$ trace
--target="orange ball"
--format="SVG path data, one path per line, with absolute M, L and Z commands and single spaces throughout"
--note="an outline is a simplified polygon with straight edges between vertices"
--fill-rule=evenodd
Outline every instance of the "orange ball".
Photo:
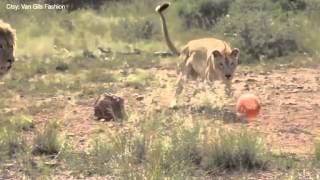
M 261 102 L 260 98 L 253 94 L 245 94 L 241 96 L 240 96 L 237 102 L 236 107 L 237 115 L 241 117 L 245 117 L 249 120 L 253 120 L 254 119 L 259 115 L 261 107 Z

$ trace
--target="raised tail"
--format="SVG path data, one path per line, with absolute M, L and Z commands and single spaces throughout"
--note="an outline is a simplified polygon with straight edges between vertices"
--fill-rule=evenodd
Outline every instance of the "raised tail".
M 178 56 L 180 55 L 180 53 L 172 42 L 169 36 L 168 30 L 165 17 L 164 16 L 162 13 L 163 11 L 169 7 L 170 3 L 164 3 L 160 5 L 158 5 L 155 9 L 155 11 L 159 13 L 161 20 L 162 24 L 162 28 L 165 40 L 167 45 L 172 52 L 174 54 Z

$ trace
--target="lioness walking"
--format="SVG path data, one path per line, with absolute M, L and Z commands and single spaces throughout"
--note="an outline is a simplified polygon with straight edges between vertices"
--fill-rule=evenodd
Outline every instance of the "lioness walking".
M 235 71 L 238 64 L 239 54 L 240 50 L 236 48 L 232 49 L 228 43 L 224 41 L 218 39 L 212 38 L 207 38 L 192 40 L 187 43 L 180 51 L 175 47 L 170 38 L 167 27 L 166 20 L 162 12 L 169 7 L 169 3 L 164 3 L 156 7 L 156 12 L 158 12 L 161 18 L 162 23 L 162 27 L 166 43 L 171 51 L 182 59 L 182 61 L 179 66 L 179 74 L 176 86 L 175 100 L 182 91 L 184 83 L 189 79 L 200 79 L 203 81 L 212 82 L 216 80 L 222 80 L 226 85 L 226 90 L 230 91 L 231 86 L 231 82 Z

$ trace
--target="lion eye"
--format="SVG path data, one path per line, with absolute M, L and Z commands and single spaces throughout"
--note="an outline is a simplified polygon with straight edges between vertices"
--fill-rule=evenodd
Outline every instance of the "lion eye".
M 223 63 L 218 64 L 222 67 L 223 67 Z
M 234 66 L 234 63 L 232 61 L 231 66 Z
M 3 47 L 4 46 L 0 44 L 0 48 L 2 49 Z

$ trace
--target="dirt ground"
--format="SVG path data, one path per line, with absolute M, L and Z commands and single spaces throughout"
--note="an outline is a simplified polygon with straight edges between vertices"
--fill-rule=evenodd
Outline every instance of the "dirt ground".
M 272 148 L 283 152 L 299 154 L 308 154 L 313 152 L 313 144 L 317 137 L 319 137 L 319 131 L 320 123 L 319 119 L 320 115 L 320 75 L 319 73 L 320 67 L 313 69 L 291 69 L 268 72 L 260 73 L 249 73 L 245 76 L 243 75 L 239 82 L 235 85 L 242 88 L 248 84 L 249 89 L 255 92 L 261 97 L 263 102 L 261 118 L 256 122 L 248 124 L 249 128 L 256 129 L 260 132 L 265 134 L 268 142 Z
M 313 152 L 313 144 L 316 138 L 320 136 L 319 132 L 320 126 L 320 67 L 311 68 L 295 68 L 293 69 L 281 68 L 277 70 L 269 70 L 254 71 L 249 68 L 239 71 L 234 79 L 233 89 L 235 89 L 233 101 L 241 94 L 248 92 L 257 94 L 262 99 L 262 107 L 261 116 L 256 121 L 246 124 L 246 126 L 263 134 L 265 139 L 272 149 L 274 151 L 300 155 L 306 155 Z M 82 102 L 68 103 L 63 112 L 60 112 L 61 116 L 65 116 L 64 126 L 68 137 L 78 145 L 88 145 L 87 138 L 103 129 L 111 129 L 117 131 L 125 131 L 131 128 L 134 123 L 131 121 L 127 123 L 105 122 L 94 121 L 93 110 L 92 106 L 95 99 L 93 98 L 88 102 Z M 160 108 L 168 108 L 170 100 L 174 91 L 168 91 L 169 87 L 159 93 L 146 93 L 150 88 L 143 91 L 132 88 L 120 88 L 122 96 L 126 98 L 126 107 L 130 106 L 140 110 L 135 113 L 143 113 L 147 111 L 150 104 L 159 101 Z M 175 78 L 175 71 L 169 70 L 151 69 L 150 71 L 156 72 L 157 76 L 161 76 L 161 81 L 168 83 L 174 84 Z M 228 123 L 224 125 L 233 128 L 239 127 L 239 123 Z M 144 95 L 144 100 L 140 101 L 136 100 L 136 95 Z M 231 112 L 234 104 L 231 103 Z
M 314 149 L 314 143 L 320 136 L 320 66 L 310 68 L 289 68 L 285 67 L 272 70 L 246 67 L 239 70 L 236 75 L 233 81 L 234 94 L 227 106 L 230 111 L 234 113 L 236 99 L 242 94 L 250 92 L 259 96 L 262 101 L 262 109 L 259 118 L 255 121 L 248 123 L 243 123 L 231 121 L 220 121 L 223 127 L 236 129 L 245 126 L 262 134 L 264 139 L 273 152 L 279 152 L 301 157 L 312 154 Z M 92 141 L 92 138 L 102 133 L 106 136 L 110 133 L 134 133 L 139 120 L 131 119 L 122 123 L 116 122 L 103 122 L 95 120 L 93 106 L 96 99 L 95 95 L 91 95 L 90 98 L 82 99 L 76 95 L 68 97 L 62 96 L 44 98 L 36 97 L 24 97 L 18 96 L 12 101 L 17 102 L 21 107 L 30 105 L 30 98 L 32 98 L 33 103 L 38 103 L 48 102 L 49 106 L 33 115 L 36 127 L 43 126 L 49 119 L 62 119 L 62 128 L 67 138 L 68 142 L 81 151 L 88 147 Z M 150 111 L 152 107 L 169 109 L 170 102 L 174 94 L 173 86 L 176 79 L 176 73 L 174 69 L 158 68 L 144 69 L 150 73 L 154 74 L 159 83 L 157 86 L 153 85 L 140 88 L 129 87 L 125 86 L 123 82 L 118 82 L 110 86 L 116 88 L 121 96 L 125 99 L 126 108 L 132 116 L 136 118 Z M 285 172 L 256 172 L 253 174 L 245 174 L 246 179 L 276 179 L 283 176 Z M 191 103 L 200 97 L 187 94 L 192 99 L 187 104 L 187 109 L 193 109 L 196 105 Z M 231 175 L 230 178 L 224 177 L 220 177 L 223 179 L 237 179 L 244 175 Z M 188 88 L 193 89 L 197 87 L 197 82 L 192 82 Z M 302 176 L 306 177 L 305 172 L 301 172 Z M 192 114 L 193 110 L 185 112 Z M 34 134 L 31 133 L 30 139 Z M 206 115 L 210 117 L 211 113 Z M 183 108 L 177 110 L 183 110 Z

